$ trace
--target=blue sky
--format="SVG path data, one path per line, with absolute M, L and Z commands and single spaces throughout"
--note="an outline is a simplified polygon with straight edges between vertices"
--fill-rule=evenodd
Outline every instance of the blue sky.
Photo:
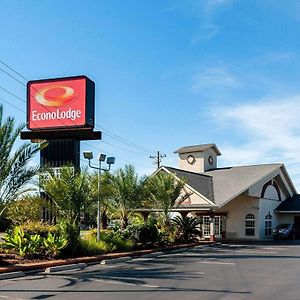
M 0 59 L 29 79 L 46 78 L 85 74 L 96 82 L 96 125 L 103 128 L 103 141 L 82 143 L 82 150 L 90 150 L 116 156 L 116 168 L 130 163 L 134 164 L 140 174 L 150 173 L 156 168 L 148 157 L 158 150 L 168 155 L 163 164 L 177 166 L 177 156 L 172 152 L 182 146 L 213 142 L 217 144 L 222 153 L 218 166 L 256 164 L 284 161 L 296 186 L 300 186 L 300 84 L 300 50 L 300 1 L 263 1 L 213 0 L 151 1 L 0 1 L 0 34 L 1 38 Z M 25 87 L 0 70 L 0 86 L 25 100 Z M 26 104 L 0 89 L 0 97 L 24 111 Z M 25 114 L 4 102 L 6 114 L 15 116 L 17 122 L 25 122 Z M 132 147 L 111 137 L 107 130 L 140 146 Z M 1 64 L 1 68 L 8 71 L 22 81 L 25 81 Z

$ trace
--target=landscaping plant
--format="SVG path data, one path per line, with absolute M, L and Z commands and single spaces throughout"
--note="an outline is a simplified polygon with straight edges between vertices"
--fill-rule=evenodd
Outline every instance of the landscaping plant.
M 195 217 L 190 217 L 184 216 L 183 218 L 180 214 L 180 216 L 177 216 L 172 219 L 172 223 L 176 226 L 177 231 L 176 240 L 179 241 L 189 241 L 201 237 L 201 231 L 199 228 L 199 220 Z

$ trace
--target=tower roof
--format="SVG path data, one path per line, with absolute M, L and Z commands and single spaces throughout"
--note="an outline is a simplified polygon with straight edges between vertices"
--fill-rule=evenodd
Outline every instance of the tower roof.
M 217 146 L 213 143 L 209 143 L 211 144 L 204 144 L 189 146 L 182 147 L 176 150 L 174 153 L 180 153 L 178 154 L 187 153 L 198 152 L 202 152 L 208 149 L 212 148 L 216 153 L 219 157 L 221 154 L 221 153 Z

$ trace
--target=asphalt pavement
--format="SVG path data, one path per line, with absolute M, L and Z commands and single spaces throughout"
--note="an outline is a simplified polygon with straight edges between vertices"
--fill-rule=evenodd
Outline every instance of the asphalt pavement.
M 40 273 L 19 278 L 0 281 L 0 299 L 92 299 L 111 300 L 120 299 L 124 300 L 143 299 L 193 300 L 198 299 L 264 299 L 281 300 L 300 299 L 300 243 L 263 244 L 256 245 L 250 244 L 222 244 L 211 246 L 203 246 L 177 253 L 161 254 L 156 257 L 144 257 L 134 258 L 126 262 L 103 265 L 97 264 L 81 270 L 72 270 L 47 274 Z

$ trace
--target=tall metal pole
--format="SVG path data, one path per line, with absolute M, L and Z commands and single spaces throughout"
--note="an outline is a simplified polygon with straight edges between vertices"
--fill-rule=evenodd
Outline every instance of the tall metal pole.
M 100 191 L 101 169 L 101 161 L 99 160 L 98 177 L 98 195 L 97 212 L 97 242 L 101 241 L 100 240 L 100 236 L 101 220 L 101 216 L 100 195 Z

